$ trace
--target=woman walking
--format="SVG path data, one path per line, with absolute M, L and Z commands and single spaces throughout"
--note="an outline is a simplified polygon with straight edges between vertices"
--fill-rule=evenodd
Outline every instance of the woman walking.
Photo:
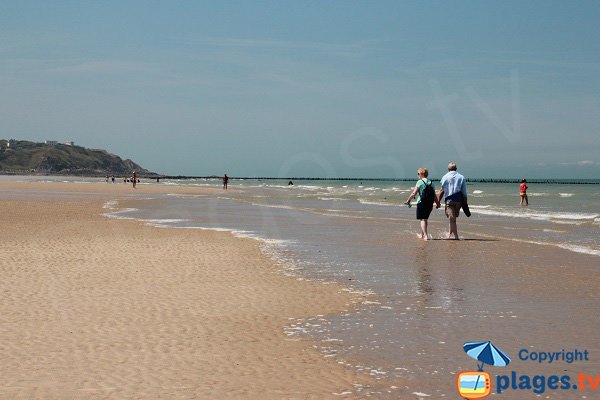
M 417 173 L 419 178 L 413 191 L 410 195 L 405 203 L 410 206 L 410 201 L 417 196 L 417 203 L 416 218 L 420 220 L 421 232 L 418 237 L 424 240 L 428 240 L 430 237 L 428 233 L 428 219 L 433 208 L 433 204 L 436 203 L 436 208 L 440 208 L 440 204 L 439 200 L 435 194 L 435 190 L 432 181 L 428 179 L 428 170 L 425 168 L 419 168 Z

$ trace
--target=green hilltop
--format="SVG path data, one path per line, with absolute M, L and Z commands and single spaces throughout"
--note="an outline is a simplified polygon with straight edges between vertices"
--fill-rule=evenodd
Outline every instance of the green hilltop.
M 62 144 L 54 142 L 40 143 L 12 139 L 10 140 L 0 140 L 0 174 L 84 175 L 89 176 L 104 176 L 108 175 L 129 176 L 134 170 L 139 175 L 157 175 L 145 169 L 129 159 L 124 160 L 118 156 L 101 149 L 90 149 L 76 145 L 72 143 Z

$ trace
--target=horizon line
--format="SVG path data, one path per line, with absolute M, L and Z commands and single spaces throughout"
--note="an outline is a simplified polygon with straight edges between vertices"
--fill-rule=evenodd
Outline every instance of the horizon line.
M 229 176 L 228 178 L 232 180 L 284 180 L 299 181 L 306 180 L 353 181 L 387 181 L 391 182 L 396 181 L 400 182 L 409 181 L 414 181 L 414 178 L 369 178 L 351 177 L 347 178 L 341 177 L 334 178 L 316 177 L 243 177 Z M 575 179 L 567 178 L 531 178 L 526 180 L 529 183 L 584 184 L 600 184 L 600 179 L 594 178 Z M 465 178 L 467 182 L 492 183 L 520 183 L 522 178 Z M 172 179 L 222 179 L 221 175 L 199 176 L 173 175 L 162 175 L 149 178 Z M 439 181 L 441 178 L 432 178 L 433 181 Z

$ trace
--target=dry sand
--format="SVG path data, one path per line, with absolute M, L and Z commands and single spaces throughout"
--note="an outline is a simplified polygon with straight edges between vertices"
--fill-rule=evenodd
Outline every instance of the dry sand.
M 116 197 L 134 199 L 148 192 L 164 190 L 157 186 L 139 186 L 134 195 L 129 185 L 0 182 L 0 200 L 2 215 L 0 273 L 1 308 L 0 313 L 0 399 L 177 398 L 294 398 L 301 399 L 344 398 L 340 393 L 356 391 L 352 384 L 368 384 L 366 380 L 316 352 L 310 342 L 287 339 L 282 329 L 291 319 L 338 312 L 352 307 L 354 298 L 338 286 L 296 280 L 280 273 L 273 261 L 262 255 L 256 241 L 232 237 L 229 233 L 153 228 L 140 222 L 109 219 L 101 216 L 103 202 Z M 169 191 L 198 192 L 205 189 L 177 189 L 170 186 Z

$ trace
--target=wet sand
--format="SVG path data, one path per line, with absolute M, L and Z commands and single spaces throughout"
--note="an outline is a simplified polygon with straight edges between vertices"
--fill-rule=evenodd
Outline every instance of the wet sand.
M 0 365 L 0 398 L 10 399 L 107 398 L 275 398 L 315 399 L 353 397 L 368 380 L 318 353 L 308 341 L 288 338 L 282 329 L 291 319 L 335 313 L 352 308 L 356 298 L 338 286 L 298 280 L 281 274 L 273 261 L 262 255 L 256 241 L 232 237 L 229 233 L 153 228 L 140 222 L 109 219 L 101 216 L 104 202 L 117 197 L 132 200 L 147 193 L 166 190 L 158 186 L 139 186 L 134 195 L 129 185 L 0 182 L 2 221 L 0 239 L 3 249 L 0 265 L 1 276 L 0 343 L 2 358 Z M 168 192 L 211 193 L 210 189 L 170 188 Z
M 374 242 L 370 245 L 397 249 L 394 264 L 400 282 L 411 282 L 407 285 L 391 286 L 380 284 L 366 309 L 334 318 L 331 328 L 347 348 L 338 353 L 341 359 L 361 360 L 359 364 L 386 373 L 379 379 L 400 386 L 398 398 L 454 398 L 456 374 L 462 371 L 477 370 L 477 362 L 463 353 L 462 344 L 469 341 L 492 341 L 512 358 L 512 363 L 506 368 L 486 366 L 485 370 L 494 376 L 514 372 L 531 376 L 569 375 L 575 384 L 581 372 L 592 376 L 600 375 L 600 319 L 596 318 L 600 302 L 600 278 L 598 257 L 571 252 L 560 248 L 513 241 L 497 226 L 478 227 L 462 216 L 459 220 L 459 229 L 465 240 L 399 240 L 399 236 L 375 237 L 374 228 L 370 223 L 365 226 L 362 235 Z M 519 352 L 523 349 L 530 351 L 556 352 L 577 350 L 589 350 L 590 360 L 572 363 L 561 361 L 551 364 L 519 359 Z M 595 398 L 594 391 L 552 390 L 547 389 L 541 397 L 555 399 Z M 508 390 L 504 398 L 535 398 L 533 391 Z M 447 222 L 437 219 L 430 225 L 434 231 L 447 229 Z M 361 221 L 346 219 L 343 223 L 355 225 L 354 230 L 359 229 Z M 409 221 L 412 230 L 418 229 L 418 223 Z M 371 329 L 354 329 L 356 323 Z M 387 222 L 378 221 L 380 231 Z M 381 273 L 374 268 L 367 273 L 374 274 Z M 420 397 L 413 393 L 428 394 Z

